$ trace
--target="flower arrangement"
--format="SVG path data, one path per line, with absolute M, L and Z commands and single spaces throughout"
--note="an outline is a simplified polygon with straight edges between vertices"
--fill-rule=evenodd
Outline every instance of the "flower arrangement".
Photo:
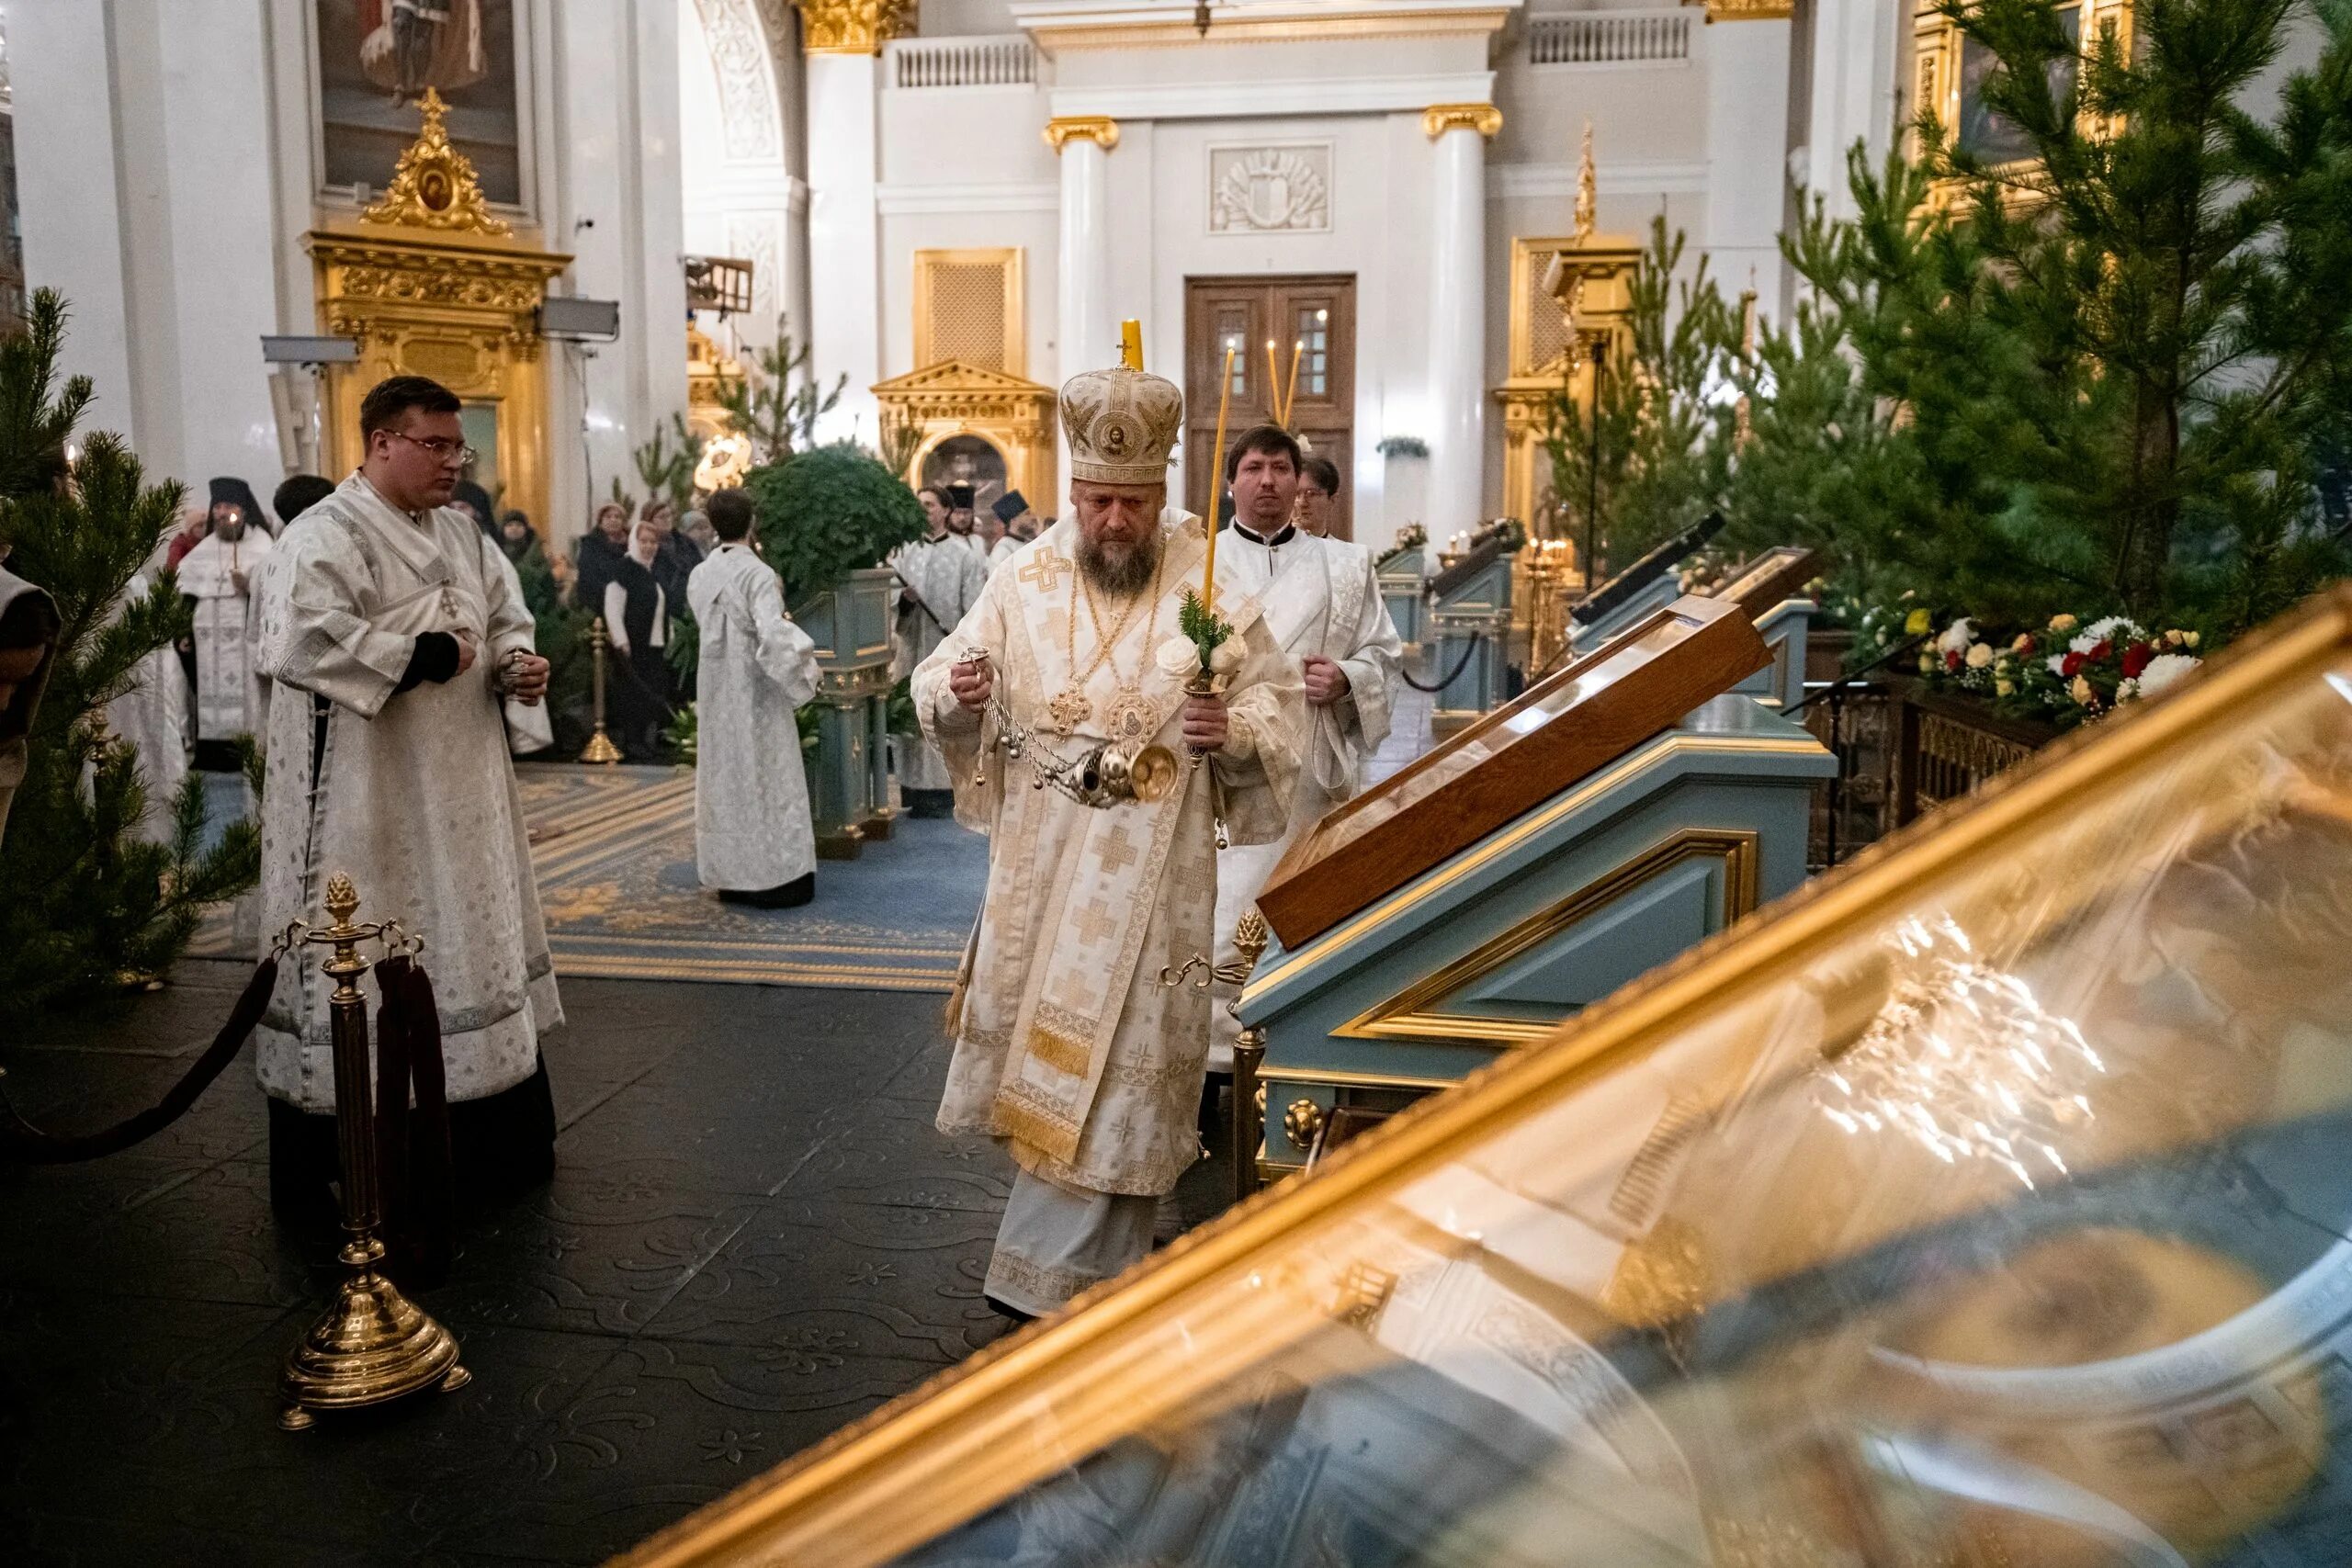
M 2199 665 L 2199 633 L 2177 627 L 2155 633 L 2120 615 L 2084 624 L 2073 614 L 2059 614 L 2041 628 L 2004 639 L 1984 636 L 1969 617 L 1956 618 L 1917 653 L 1917 672 L 1931 685 L 1973 693 L 2008 711 L 2065 725 L 2098 717 L 2132 703 L 2155 696 Z M 1905 636 L 1922 636 L 1933 624 L 1925 609 L 1912 609 L 1902 620 Z
M 1419 524 L 1408 524 L 1399 531 L 1393 546 L 1375 560 L 1375 570 L 1408 552 L 1425 548 L 1428 542 L 1427 527 Z
M 1196 671 L 1221 689 L 1223 679 L 1240 664 L 1242 647 L 1232 640 L 1235 632 L 1231 623 L 1213 611 L 1195 590 L 1186 589 L 1179 613 L 1179 635 L 1164 643 L 1155 655 L 1159 667 L 1172 677 L 1190 678 Z

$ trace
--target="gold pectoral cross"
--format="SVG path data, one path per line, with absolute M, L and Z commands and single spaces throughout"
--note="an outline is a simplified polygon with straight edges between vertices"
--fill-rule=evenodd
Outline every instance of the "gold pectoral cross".
M 1047 712 L 1058 731 L 1064 735 L 1071 734 L 1091 716 L 1091 704 L 1082 694 L 1074 688 L 1066 688 L 1047 703 Z

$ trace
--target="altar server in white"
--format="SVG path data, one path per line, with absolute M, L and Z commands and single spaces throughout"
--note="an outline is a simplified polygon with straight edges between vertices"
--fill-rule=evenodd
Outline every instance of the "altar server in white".
M 718 546 L 687 579 L 687 594 L 700 634 L 697 682 L 696 853 L 699 880 L 727 900 L 781 908 L 808 903 L 814 892 L 815 852 L 812 825 L 795 710 L 813 698 L 820 680 L 814 643 L 786 615 L 777 573 L 759 558 L 749 539 L 754 507 L 744 491 L 728 488 L 713 494 L 706 507 Z
M 991 580 L 978 605 L 914 673 L 911 695 L 925 732 L 942 747 L 954 779 L 958 819 L 990 837 L 989 874 L 981 916 L 949 1016 L 954 1052 L 937 1125 L 944 1133 L 1002 1136 L 1019 1167 L 986 1279 L 986 1296 L 1013 1314 L 1044 1314 L 1146 1256 L 1158 1201 L 1199 1155 L 1195 1126 L 1208 1041 L 1208 992 L 1161 974 L 1198 975 L 1212 942 L 1217 812 L 1237 842 L 1277 838 L 1286 829 L 1301 721 L 1298 677 L 1243 598 L 1218 596 L 1236 630 L 1216 650 L 1221 694 L 1187 696 L 1183 680 L 1199 660 L 1177 629 L 1183 593 L 1201 585 L 1208 540 L 1198 526 L 1160 527 L 1168 457 L 1182 426 L 1182 393 L 1168 380 L 1125 367 L 1074 377 L 1059 399 L 1071 457 L 1071 513 Z M 1200 750 L 1162 797 L 1095 806 L 1033 783 L 1041 755 L 1075 759 L 1107 742 Z M 1035 739 L 1018 762 L 992 745 L 999 705 Z
M 187 553 L 176 570 L 179 591 L 192 601 L 197 720 L 196 738 L 200 744 L 225 742 L 239 735 L 260 737 L 266 727 L 266 689 L 254 665 L 248 631 L 249 592 L 274 542 L 243 503 L 215 497 L 209 534 Z
M 434 381 L 405 375 L 379 383 L 362 402 L 363 466 L 288 534 L 286 569 L 272 573 L 261 615 L 261 662 L 274 682 L 263 818 L 262 929 L 320 919 L 329 878 L 347 874 L 362 897 L 361 919 L 395 919 L 424 935 L 441 1018 L 455 1157 L 461 1191 L 512 1190 L 551 1170 L 554 1119 L 539 1037 L 562 1021 L 501 703 L 537 704 L 544 696 L 549 667 L 533 652 L 533 624 L 493 540 L 447 502 L 468 458 L 456 396 Z M 271 1103 L 273 1196 L 298 1203 L 333 1174 L 334 1088 L 326 980 L 315 963 L 288 964 L 258 1032 L 258 1073 Z
M 945 489 L 929 487 L 922 493 L 931 523 L 930 536 L 894 553 L 889 563 L 899 579 L 893 629 L 895 676 L 905 677 L 922 662 L 979 600 L 989 576 L 984 558 L 967 532 L 955 532 Z M 903 804 L 914 818 L 946 818 L 954 812 L 954 796 L 948 769 L 933 741 L 907 738 L 895 747 Z
M 1387 736 L 1402 645 L 1380 593 L 1373 558 L 1363 547 L 1300 528 L 1293 519 L 1304 466 L 1298 445 L 1287 431 L 1270 423 L 1243 432 L 1226 454 L 1225 471 L 1235 506 L 1235 522 L 1220 539 L 1219 576 L 1257 605 L 1268 627 L 1301 673 L 1306 694 L 1305 731 L 1298 740 L 1303 762 L 1286 833 L 1271 842 L 1233 845 L 1219 854 L 1216 926 L 1218 963 L 1235 960 L 1234 932 L 1289 845 L 1361 788 L 1364 766 Z M 1213 1013 L 1212 1071 L 1230 1071 L 1238 1022 L 1223 1004 L 1233 998 L 1222 993 Z
M 134 836 L 148 843 L 168 843 L 175 829 L 175 805 L 189 767 L 187 724 L 189 687 L 176 652 L 167 644 L 150 651 L 135 664 L 130 687 L 107 705 L 106 716 L 112 734 L 133 749 L 143 789 L 144 809 Z M 116 615 L 148 597 L 164 569 L 169 539 L 159 540 L 146 565 L 130 580 Z

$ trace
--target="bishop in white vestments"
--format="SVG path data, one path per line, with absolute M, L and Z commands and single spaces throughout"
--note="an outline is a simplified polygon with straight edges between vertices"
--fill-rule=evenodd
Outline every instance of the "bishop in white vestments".
M 986 564 L 967 535 L 950 531 L 945 510 L 930 508 L 933 528 L 928 537 L 895 551 L 889 563 L 899 579 L 893 629 L 895 678 L 905 678 L 940 646 L 959 622 L 978 602 L 988 579 Z M 899 773 L 904 804 L 912 817 L 945 818 L 955 807 L 948 770 L 933 742 L 908 738 L 898 747 Z
M 275 932 L 295 919 L 320 919 L 329 877 L 347 874 L 362 897 L 361 919 L 392 919 L 424 935 L 442 1024 L 452 1134 L 460 1183 L 475 1190 L 527 1182 L 551 1169 L 554 1122 L 539 1038 L 562 1021 L 502 709 L 502 699 L 534 705 L 544 695 L 548 666 L 533 652 L 533 624 L 492 542 L 465 513 L 446 505 L 467 457 L 455 395 L 424 378 L 397 377 L 379 385 L 361 404 L 366 456 L 361 468 L 290 531 L 261 614 L 261 659 L 274 686 L 263 816 L 262 929 Z M 334 1090 L 326 979 L 315 963 L 285 964 L 258 1033 L 258 1074 L 272 1102 L 273 1194 L 298 1202 L 310 1178 L 332 1176 Z
M 795 710 L 813 698 L 820 680 L 814 642 L 786 616 L 778 574 L 760 558 L 748 541 L 754 512 L 749 496 L 738 488 L 716 491 L 707 506 L 718 546 L 687 579 L 687 593 L 700 637 L 697 680 L 696 855 L 699 880 L 723 898 L 771 908 L 806 904 L 813 895 L 815 865 L 813 829 Z
M 1195 986 L 1212 949 L 1218 818 L 1238 843 L 1275 840 L 1286 829 L 1303 721 L 1298 677 L 1268 629 L 1238 595 L 1217 599 L 1236 629 L 1217 651 L 1218 694 L 1187 696 L 1184 679 L 1199 660 L 1177 626 L 1183 591 L 1200 588 L 1208 540 L 1197 525 L 1160 525 L 1168 455 L 1182 426 L 1182 394 L 1168 380 L 1125 368 L 1078 376 L 1060 393 L 1071 457 L 1071 513 L 1024 550 L 913 676 L 913 699 L 926 735 L 941 747 L 954 781 L 958 820 L 991 836 L 988 891 L 950 1015 L 954 1054 L 938 1124 L 943 1133 L 1001 1136 L 1019 1167 L 985 1284 L 989 1299 L 1018 1316 L 1046 1313 L 1146 1256 L 1158 1201 L 1197 1156 L 1196 1117 L 1207 1052 L 1209 992 Z M 1074 760 L 1102 746 L 1166 748 L 1173 785 L 1160 798 L 1091 805 L 1035 782 L 1050 756 Z M 1030 738 L 1020 760 L 996 743 L 1010 732 Z
M 197 721 L 196 739 L 200 743 L 221 743 L 240 735 L 260 736 L 266 728 L 266 688 L 254 664 L 248 629 L 248 592 L 273 547 L 272 538 L 238 507 L 216 508 L 210 534 L 188 551 L 176 570 L 180 593 L 192 600 Z
M 1250 600 L 1301 674 L 1306 697 L 1300 776 L 1286 833 L 1272 842 L 1231 846 L 1219 855 L 1216 935 L 1219 964 L 1236 960 L 1235 931 L 1289 845 L 1360 789 L 1364 766 L 1387 736 L 1402 645 L 1378 588 L 1373 558 L 1363 547 L 1305 530 L 1292 521 L 1304 465 L 1295 439 L 1279 426 L 1262 425 L 1242 433 L 1224 458 L 1236 511 L 1235 523 L 1220 537 L 1219 574 Z M 1212 1070 L 1230 1071 L 1238 1022 L 1224 1004 L 1234 998 L 1227 991 L 1213 1010 Z

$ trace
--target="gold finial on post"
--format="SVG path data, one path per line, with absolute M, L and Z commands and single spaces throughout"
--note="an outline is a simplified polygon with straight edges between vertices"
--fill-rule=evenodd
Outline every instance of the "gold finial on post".
M 1597 175 L 1592 122 L 1588 118 L 1584 123 L 1574 215 L 1574 238 L 1580 243 L 1590 240 L 1596 231 L 1598 200 Z
M 594 732 L 581 753 L 581 761 L 587 763 L 611 765 L 621 761 L 621 752 L 609 737 L 606 727 L 606 653 L 608 636 L 603 617 L 599 615 L 593 620 L 590 634 L 593 667 Z
M 1230 1118 L 1234 1168 L 1234 1198 L 1238 1203 L 1258 1190 L 1257 1151 L 1263 1138 L 1264 1111 L 1259 1076 L 1268 1038 L 1262 1026 L 1243 1028 L 1234 1044 L 1233 1101 Z M 1218 978 L 1229 980 L 1238 990 L 1246 987 L 1271 940 L 1269 927 L 1254 905 L 1238 921 L 1233 939 L 1237 958 L 1219 971 Z M 1234 1012 L 1238 1003 L 1227 1004 L 1227 1011 Z
M 452 1392 L 471 1382 L 449 1332 L 409 1301 L 381 1269 L 387 1252 L 379 1235 L 379 1197 L 366 997 L 356 983 L 372 966 L 357 948 L 384 935 L 384 925 L 353 921 L 361 900 L 350 877 L 336 873 L 328 883 L 324 904 L 334 926 L 305 932 L 299 941 L 333 948 L 321 968 L 337 983 L 329 998 L 340 1167 L 340 1211 L 345 1240 L 337 1256 L 347 1270 L 329 1308 L 288 1356 L 281 1380 L 283 1428 L 300 1431 L 314 1425 L 314 1411 L 373 1405 L 433 1385 Z

